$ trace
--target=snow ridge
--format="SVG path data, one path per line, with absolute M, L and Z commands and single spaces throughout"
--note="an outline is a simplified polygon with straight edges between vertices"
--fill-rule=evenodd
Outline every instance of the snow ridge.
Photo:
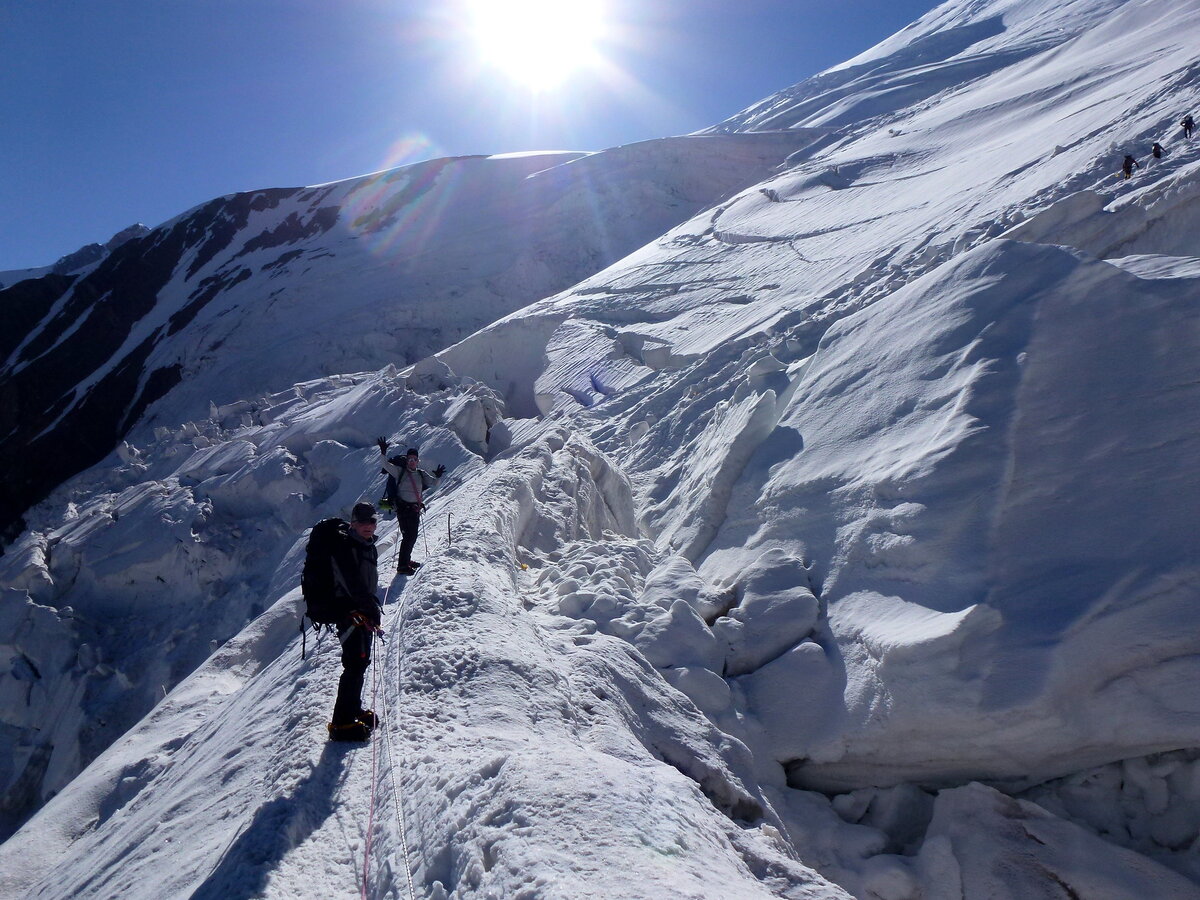
M 349 895 L 441 897 L 648 897 L 971 898 L 1200 896 L 1198 765 L 1196 459 L 1200 446 L 1200 335 L 1193 320 L 1200 270 L 1191 210 L 1200 150 L 1175 124 L 1200 103 L 1194 54 L 1200 11 L 1178 0 L 982 0 L 944 5 L 879 47 L 723 125 L 793 129 L 740 142 L 731 134 L 521 166 L 562 204 L 587 204 L 586 184 L 663 152 L 703 173 L 727 159 L 728 191 L 520 309 L 475 311 L 490 324 L 418 362 L 384 346 L 378 364 L 267 388 L 258 374 L 216 401 L 186 379 L 111 454 L 27 512 L 30 525 L 0 560 L 5 811 L 16 833 L 0 846 L 0 894 L 44 897 Z M 329 648 L 300 659 L 297 579 L 307 526 L 382 490 L 374 438 L 382 434 L 451 469 L 426 515 L 418 576 L 394 576 L 395 524 L 381 527 L 387 641 L 376 649 L 374 702 L 384 721 L 374 747 L 343 748 L 322 741 L 339 662 Z M 381 229 L 458 168 L 488 168 L 476 158 L 314 190 L 378 190 L 356 215 Z M 212 349 L 214 371 L 269 369 L 276 351 L 231 344 Z M 481 237 L 435 217 L 413 219 L 431 248 L 477 249 Z M 199 245 L 180 263 L 202 278 L 237 270 Z M 479 180 L 468 207 L 508 208 L 513 196 Z M 1127 181 L 1117 169 L 1126 151 L 1145 165 Z M 271 283 L 267 268 L 230 291 Z M 622 189 L 597 194 L 619 209 Z

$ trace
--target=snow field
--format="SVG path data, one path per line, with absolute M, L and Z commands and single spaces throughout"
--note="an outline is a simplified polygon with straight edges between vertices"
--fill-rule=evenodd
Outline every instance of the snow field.
M 1041 679 L 1056 671 L 1074 697 L 1083 671 L 1096 690 L 1130 665 L 1141 669 L 1149 646 L 1166 663 L 1193 646 L 1181 631 L 1123 649 L 1114 631 L 1112 665 L 1098 671 L 1080 627 L 1035 611 L 1055 606 L 1067 616 L 1048 573 L 1040 595 L 1033 574 L 1043 553 L 1059 564 L 1074 552 L 1097 613 L 1074 615 L 1100 629 L 1099 611 L 1117 603 L 1121 616 L 1144 617 L 1142 631 L 1176 619 L 1192 576 L 1191 530 L 1182 519 L 1165 519 L 1169 507 L 1185 518 L 1191 505 L 1150 499 L 1160 487 L 1176 497 L 1192 492 L 1182 457 L 1156 452 L 1153 471 L 1144 471 L 1143 447 L 1185 447 L 1195 440 L 1189 414 L 1192 356 L 1152 337 L 1162 321 L 1185 315 L 1195 289 L 1179 285 L 1168 300 L 1161 283 L 1138 282 L 1103 264 L 1079 264 L 1060 251 L 997 244 L 964 258 L 953 273 L 931 274 L 886 302 L 842 321 L 824 340 L 780 424 L 798 433 L 806 450 L 789 461 L 757 460 L 751 471 L 773 466 L 755 504 L 761 527 L 748 546 L 795 546 L 794 510 L 806 510 L 803 555 L 830 561 L 813 572 L 844 654 L 857 660 L 839 680 L 835 655 L 823 683 L 846 698 L 868 734 L 874 722 L 896 728 L 901 708 L 928 719 L 896 731 L 896 746 L 869 751 L 874 760 L 936 760 L 942 753 L 916 738 L 936 720 L 939 735 L 958 717 L 940 704 L 978 703 L 978 715 L 999 719 L 1030 696 L 1044 697 Z M 1018 627 L 1063 660 L 1038 666 L 1032 653 L 990 677 L 963 664 L 1002 627 Z M 822 660 L 812 649 L 795 654 L 761 691 L 779 719 L 795 721 L 797 712 L 782 683 L 814 683 L 811 668 Z M 864 734 L 834 736 L 826 752 L 813 732 L 789 729 L 802 743 L 775 747 L 774 758 L 812 757 L 805 769 L 815 774 L 827 752 L 844 759 L 871 744 Z M 1020 517 L 1019 492 L 993 493 L 1004 485 L 1052 485 L 1059 495 L 1055 521 L 1039 499 L 1037 518 Z M 1136 558 L 1145 565 L 1140 602 L 1129 596 L 1133 584 L 1106 585 L 1104 572 Z M 1028 776 L 1026 718 L 1006 754 L 1022 760 L 1006 772 L 1001 757 L 988 777 Z M 1059 256 L 1075 286 L 1053 283 L 1054 264 L 1017 262 L 1025 254 Z M 1084 519 L 1112 522 L 1105 546 L 1096 546 L 1078 530 Z M 1088 727 L 1097 735 L 1113 733 L 1100 705 L 1095 720 L 1084 727 L 1075 709 L 1068 728 Z M 1129 406 L 1087 407 L 1083 397 L 1137 397 Z M 939 699 L 924 685 L 944 685 L 954 671 L 965 681 Z M 948 502 L 968 483 L 976 493 L 971 506 Z M 886 689 L 868 686 L 891 681 L 893 666 L 913 670 Z M 962 269 L 976 265 L 982 275 L 974 289 Z M 910 316 L 900 311 L 907 297 L 918 298 Z M 936 561 L 955 559 L 953 571 L 938 571 Z M 1140 474 L 1131 481 L 1125 472 L 1136 458 Z M 1037 286 L 1021 280 L 1022 272 L 1037 272 Z M 1072 304 L 1087 304 L 1086 320 L 1072 311 Z M 1156 585 L 1155 568 L 1175 572 Z M 837 467 L 854 458 L 853 476 Z M 916 690 L 909 704 L 897 691 Z M 979 734 L 978 718 L 963 731 Z M 1163 733 L 1167 747 L 1180 736 Z M 814 512 L 829 509 L 824 525 Z
M 611 847 L 603 844 L 590 860 L 570 835 L 586 823 L 630 843 L 626 896 L 655 896 L 668 889 L 699 898 L 717 884 L 729 896 L 762 896 L 772 882 L 787 896 L 839 896 L 834 889 L 790 858 L 774 826 L 739 827 L 715 808 L 759 821 L 765 810 L 739 771 L 749 767 L 744 748 L 722 737 L 625 642 L 594 644 L 586 633 L 553 635 L 541 655 L 529 651 L 547 640 L 528 620 L 514 558 L 554 552 L 572 540 L 596 541 L 635 529 L 630 489 L 598 452 L 564 432 L 552 434 L 488 471 L 496 501 L 475 483 L 460 489 L 473 499 L 451 504 L 456 540 L 449 549 L 436 529 L 444 507 L 431 509 L 426 530 L 436 554 L 406 591 L 403 631 L 380 657 L 385 719 L 399 724 L 376 779 L 374 853 L 367 869 L 382 891 L 402 892 L 400 821 L 384 787 L 394 778 L 417 848 L 413 876 L 437 897 L 438 883 L 452 895 L 492 890 L 511 897 L 549 887 L 565 896 L 587 896 L 597 878 L 611 879 Z M 300 664 L 293 631 L 302 540 L 258 578 L 285 592 L 254 628 L 231 640 L 124 739 L 115 744 L 41 812 L 35 832 L 48 844 L 33 851 L 17 838 L 3 847 L 26 863 L 5 869 L 12 890 L 60 896 L 294 896 L 316 881 L 351 896 L 356 890 L 370 790 L 364 759 L 339 748 L 304 750 L 321 732 L 339 666 L 330 650 Z M 365 445 L 372 421 L 400 410 L 421 418 L 421 402 L 386 375 L 308 392 L 313 403 L 269 417 L 272 425 L 238 429 L 223 442 L 212 428 L 185 428 L 153 447 L 126 453 L 144 475 L 170 468 L 172 477 L 137 484 L 136 497 L 115 501 L 127 514 L 99 522 L 88 502 L 77 503 L 72 527 L 118 529 L 121 521 L 145 521 L 127 505 L 168 495 L 197 518 L 174 518 L 217 542 L 223 510 L 231 506 L 228 538 L 254 520 L 256 491 L 274 491 L 292 476 L 275 464 L 274 453 L 290 444 L 292 465 L 338 509 L 357 498 L 342 481 L 371 454 L 319 436 L 349 412 Z M 69 845 L 89 856 L 89 868 L 48 874 L 48 861 Z M 211 434 L 179 464 L 168 450 L 205 429 Z M 419 788 L 477 771 L 462 788 L 427 796 Z M 109 707 L 110 716 L 136 713 L 139 694 L 126 692 Z M 199 621 L 185 629 L 193 646 L 207 645 L 212 623 Z M 176 619 L 190 594 L 213 589 L 176 582 Z M 159 537 L 127 550 L 150 560 L 164 551 Z M 187 862 L 172 859 L 182 841 L 162 821 L 190 833 Z M 209 487 L 241 484 L 239 500 L 208 496 Z M 130 839 L 143 847 L 136 865 L 122 863 Z M 157 647 L 154 632 L 119 635 Z M 136 576 L 129 587 L 135 597 L 149 588 Z M 447 410 L 475 391 L 469 383 Z M 384 561 L 395 537 L 384 531 Z M 650 545 L 634 542 L 646 563 Z M 127 680 L 144 698 L 153 691 Z M 157 739 L 162 752 L 142 754 Z M 69 527 L 55 545 L 71 541 Z
M 630 591 L 628 566 L 646 563 L 647 546 L 631 540 L 617 562 L 587 556 L 622 501 L 584 474 L 603 462 L 575 437 L 554 436 L 491 468 L 475 491 L 493 517 L 463 527 L 452 548 L 426 565 L 407 590 L 405 714 L 441 721 L 436 747 L 417 766 L 480 774 L 423 796 L 467 811 L 449 831 L 454 835 L 436 879 L 461 891 L 519 897 L 522 884 L 544 885 L 557 896 L 589 896 L 597 879 L 624 896 L 651 896 L 668 889 L 682 896 L 767 896 L 744 869 L 775 870 L 794 896 L 838 896 L 813 873 L 806 874 L 775 845 L 725 818 L 713 804 L 739 816 L 762 817 L 763 809 L 738 772 L 749 764 L 744 750 L 718 734 L 626 644 L 540 610 L 543 598 L 533 593 L 537 556 L 557 557 L 580 576 L 591 566 L 611 586 Z M 421 842 L 436 861 L 439 841 L 436 830 Z M 606 595 L 598 590 L 590 606 L 598 618 Z M 606 860 L 617 853 L 625 871 L 608 871 Z M 574 499 L 560 492 L 563 484 L 577 484 Z M 518 556 L 536 561 L 528 571 L 519 569 Z M 472 761 L 447 766 L 447 754 Z M 417 813 L 418 829 L 425 828 L 426 812 Z M 621 537 L 611 532 L 605 541 L 621 544 Z
M 847 773 L 850 781 L 913 778 L 878 766 L 908 756 L 952 784 L 984 774 L 956 767 L 964 752 L 976 762 L 994 752 L 994 733 L 977 746 L 979 720 L 960 720 L 946 709 L 969 700 L 959 679 L 982 681 L 978 712 L 1008 742 L 989 777 L 1045 778 L 1060 766 L 1051 747 L 1074 729 L 1072 766 L 1082 745 L 1150 751 L 1191 742 L 1185 670 L 1195 653 L 1191 630 L 1180 618 L 1195 586 L 1188 511 L 1193 508 L 1186 458 L 1192 443 L 1192 360 L 1186 311 L 1195 295 L 1188 259 L 1155 262 L 1145 278 L 1130 280 L 1116 269 L 1054 250 L 996 244 L 914 284 L 910 294 L 934 305 L 971 298 L 952 316 L 926 310 L 897 330 L 897 300 L 845 321 L 810 359 L 796 361 L 804 386 L 790 389 L 793 409 L 820 408 L 817 424 L 783 416 L 772 438 L 806 450 L 801 462 L 819 467 L 810 494 L 762 501 L 744 487 L 777 472 L 779 455 L 750 460 L 735 491 L 760 525 L 731 533 L 731 557 L 722 557 L 719 538 L 700 568 L 712 574 L 746 564 L 746 549 L 767 544 L 830 563 L 816 567 L 813 584 L 834 610 L 828 624 L 754 677 L 734 680 L 733 694 L 750 714 L 746 739 L 762 758 L 810 757 L 787 770 L 799 784 L 818 771 Z M 713 410 L 715 360 L 707 359 L 651 398 L 635 384 L 586 414 L 602 423 L 615 418 L 629 429 L 598 425 L 605 445 L 627 455 L 631 479 L 655 496 L 639 448 L 673 448 L 675 477 L 695 462 L 717 472 L 732 441 Z M 1022 571 L 1045 553 L 1060 562 L 1063 552 L 1078 554 L 1080 569 L 1067 568 L 1093 604 L 1074 627 L 1037 609 L 1072 615 L 1060 599 L 1069 588 L 1059 577 L 1036 594 Z M 822 741 L 836 759 L 856 755 L 864 737 L 838 736 L 846 699 L 868 729 L 884 726 L 896 741 L 887 751 L 872 747 L 873 774 L 819 763 Z M 1006 628 L 1060 658 L 1042 665 L 1027 651 L 989 677 L 970 662 Z M 1044 725 L 1012 711 L 1047 689 L 1073 698 L 1099 692 L 1090 721 L 1078 708 L 1054 703 Z M 1027 501 L 1011 490 L 967 507 L 934 499 L 939 489 L 954 497 L 966 485 L 1023 485 L 1035 492 Z M 679 420 L 703 423 L 711 444 L 692 443 L 686 431 L 667 432 L 653 408 L 674 409 Z M 1112 718 L 1114 709 L 1164 711 L 1158 748 L 1147 741 L 1146 719 Z M 817 543 L 811 515 L 831 498 L 854 517 L 830 516 L 829 537 Z M 825 456 L 834 462 L 854 458 L 853 474 L 870 484 L 831 492 L 845 473 L 819 470 Z M 710 514 L 711 474 L 684 491 L 697 515 Z M 851 339 L 840 358 L 832 349 L 849 334 L 872 335 L 870 321 L 880 326 L 875 348 Z M 1090 544 L 1086 522 L 1116 525 L 1101 548 Z M 1021 604 L 1015 617 L 990 608 L 1005 591 Z M 919 604 L 882 597 L 877 587 L 893 577 L 899 597 L 921 596 Z M 1045 518 L 1044 485 L 1055 485 L 1058 517 Z M 1126 701 L 1111 694 L 1145 689 L 1166 700 Z M 1006 527 L 1025 502 L 1036 503 L 1043 512 Z M 837 375 L 817 404 L 808 389 L 821 390 L 822 371 Z M 624 637 L 641 626 L 618 617 L 613 632 Z M 694 394 L 707 399 L 703 416 L 683 406 Z M 1139 569 L 1137 581 L 1105 574 L 1126 566 Z M 900 709 L 920 715 L 920 724 L 898 726 Z M 588 618 L 586 600 L 559 610 Z M 860 597 L 853 588 L 859 576 L 877 589 Z M 1112 648 L 1112 657 L 1097 667 L 1096 644 Z M 866 434 L 879 444 L 845 455 Z M 1030 776 L 1033 747 L 1047 769 Z M 925 526 L 934 509 L 950 514 L 929 530 Z M 978 267 L 976 287 L 961 288 L 972 281 L 959 266 Z M 934 568 L 938 560 L 955 559 L 955 571 Z M 925 316 L 946 332 L 930 332 L 919 322 Z M 897 863 L 879 860 L 884 882 Z M 910 335 L 918 345 L 896 345 L 896 334 Z M 895 355 L 895 365 L 880 367 L 881 352 Z M 994 586 L 1009 573 L 1017 590 Z M 934 368 L 906 382 L 926 360 Z M 937 584 L 937 595 L 921 595 L 922 585 Z M 801 743 L 785 749 L 771 741 L 797 739 Z M 1123 264 L 1129 271 L 1148 270 L 1137 261 Z M 1174 285 L 1161 283 L 1164 264 Z M 1088 398 L 1111 398 L 1097 408 Z
M 448 406 L 449 385 L 425 394 L 409 390 L 402 379 L 387 373 L 307 383 L 283 394 L 254 401 L 202 422 L 158 430 L 158 438 L 139 449 L 128 445 L 50 505 L 64 518 L 40 523 L 0 559 L 0 574 L 14 599 L 3 608 L 12 625 L 9 671 L 19 676 L 2 681 L 10 702 L 2 737 L 12 762 L 4 773 L 13 817 L 54 795 L 116 737 L 147 713 L 169 690 L 240 629 L 296 585 L 305 543 L 296 536 L 323 515 L 345 515 L 355 501 L 383 493 L 374 438 L 397 430 L 465 477 L 478 462 L 453 429 L 426 423 L 431 410 Z M 456 399 L 460 411 L 496 407 L 469 384 Z M 29 666 L 21 660 L 36 660 L 37 677 L 19 677 Z
M 639 896 L 971 898 L 1196 896 L 1197 591 L 1198 273 L 1192 211 L 1197 148 L 1167 134 L 1194 100 L 1196 9 L 1179 2 L 1004 2 L 944 5 L 894 41 L 749 112 L 740 120 L 799 132 L 726 144 L 677 141 L 570 160 L 514 163 L 508 174 L 575 223 L 608 165 L 645 169 L 645 191 L 658 198 L 668 155 L 695 188 L 721 157 L 797 141 L 787 163 L 568 289 L 534 302 L 407 371 L 322 378 L 287 388 L 206 393 L 198 421 L 168 428 L 171 400 L 112 457 L 31 513 L 31 531 L 0 561 L 5 593 L 4 784 L 19 806 L 53 800 L 0 851 L 0 891 L 47 896 L 298 896 L 317 883 L 356 895 L 374 803 L 367 885 L 379 896 L 406 896 L 409 862 L 419 896 Z M 428 564 L 393 587 L 378 673 L 385 726 L 373 748 L 319 750 L 338 665 L 329 653 L 301 666 L 289 631 L 306 526 L 379 491 L 378 433 L 452 467 L 427 516 Z M 458 160 L 360 181 L 361 229 L 395 246 L 452 245 L 492 286 L 541 279 L 551 256 L 507 261 L 464 223 L 478 208 L 508 209 L 510 196 L 487 197 L 486 161 Z M 302 334 L 293 345 L 318 360 L 404 356 L 390 338 L 320 342 Z M 1126 183 L 1113 178 L 1120 152 L 1160 138 L 1169 153 Z M 190 840 L 156 845 L 152 826 L 165 821 Z M 619 188 L 594 193 L 621 222 Z M 141 724 L 80 773 L 89 759 L 148 711 Z M 215 655 L 158 702 L 211 649 Z

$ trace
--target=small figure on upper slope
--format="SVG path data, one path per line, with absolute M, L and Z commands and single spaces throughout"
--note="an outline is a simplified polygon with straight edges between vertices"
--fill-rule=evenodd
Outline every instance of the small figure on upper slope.
M 377 441 L 383 461 L 383 468 L 390 476 L 387 487 L 388 496 L 395 508 L 397 521 L 402 533 L 402 540 L 398 551 L 397 574 L 413 575 L 420 564 L 412 561 L 411 554 L 418 535 L 421 512 L 425 509 L 424 498 L 425 494 L 436 487 L 446 470 L 444 465 L 440 465 L 431 473 L 419 468 L 419 451 L 415 448 L 409 448 L 406 452 L 402 466 L 388 459 L 387 454 L 388 442 L 381 436 Z
M 308 543 L 302 583 L 308 616 L 316 623 L 334 625 L 342 647 L 342 672 L 329 730 L 330 739 L 342 741 L 367 741 L 376 722 L 374 711 L 363 709 L 361 699 L 364 676 L 369 665 L 373 635 L 380 630 L 381 609 L 377 594 L 378 586 L 375 509 L 370 503 L 360 502 L 354 506 L 349 523 L 337 518 L 324 520 L 313 527 Z
M 1155 141 L 1152 145 L 1152 154 L 1155 159 L 1161 159 L 1163 155 L 1163 150 L 1162 145 Z
M 1193 115 L 1187 114 L 1180 123 L 1184 131 L 1184 134 L 1186 138 L 1190 139 L 1194 125 Z
M 1122 166 L 1122 170 L 1124 177 L 1126 180 L 1130 178 L 1134 168 L 1140 168 L 1140 165 L 1132 155 L 1127 154 L 1124 158 Z

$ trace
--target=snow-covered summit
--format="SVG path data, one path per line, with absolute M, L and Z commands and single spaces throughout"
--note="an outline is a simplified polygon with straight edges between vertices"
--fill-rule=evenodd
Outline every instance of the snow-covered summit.
M 413 367 L 331 374 L 201 408 L 185 382 L 156 406 L 158 421 L 28 512 L 30 527 L 0 561 L 9 670 L 0 682 L 8 810 L 42 809 L 0 848 L 0 893 L 40 896 L 514 896 L 971 898 L 1200 896 L 1200 709 L 1193 686 L 1200 671 L 1197 454 L 1200 449 L 1200 248 L 1195 241 L 1200 144 L 1179 134 L 1178 119 L 1200 108 L 1200 9 L 1179 0 L 1058 3 L 949 2 L 874 50 L 737 115 L 720 130 L 757 129 L 784 166 L 730 158 L 747 145 L 680 141 L 576 158 L 540 172 L 583 206 L 596 179 L 669 151 L 675 169 L 705 153 L 770 170 L 568 287 L 516 309 L 477 311 L 489 324 Z M 426 517 L 419 575 L 394 576 L 394 526 L 381 529 L 388 614 L 371 697 L 385 722 L 372 747 L 345 751 L 321 743 L 338 664 L 334 653 L 301 659 L 295 625 L 304 527 L 381 489 L 375 435 L 410 444 L 452 470 Z M 215 372 L 269 366 L 272 352 L 244 341 L 213 348 Z M 412 228 L 470 251 L 481 239 L 462 224 L 438 231 L 440 208 Z M 472 203 L 509 210 L 513 195 L 478 189 Z M 1143 163 L 1128 181 L 1118 171 L 1125 152 Z
M 106 255 L 133 238 L 145 236 L 150 229 L 144 225 L 137 223 L 118 232 L 103 244 L 92 243 L 60 258 L 52 265 L 25 269 L 0 271 L 0 290 L 24 280 L 39 278 L 47 274 L 66 275 L 76 274 L 98 262 Z

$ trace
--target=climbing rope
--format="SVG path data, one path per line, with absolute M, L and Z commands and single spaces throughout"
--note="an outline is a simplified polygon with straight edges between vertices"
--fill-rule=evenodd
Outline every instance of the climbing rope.
M 361 885 L 361 897 L 366 900 L 367 895 L 368 872 L 370 859 L 372 838 L 374 829 L 375 802 L 377 777 L 377 741 L 372 740 L 370 794 L 368 820 L 365 838 L 363 870 Z M 378 665 L 374 664 L 372 668 L 372 690 L 371 709 L 375 707 L 378 688 Z M 372 631 L 372 644 L 379 635 L 378 631 Z
M 416 900 L 404 812 L 395 779 L 395 763 L 396 755 L 393 747 L 390 727 L 384 723 L 385 751 L 388 761 L 388 768 L 393 798 L 394 808 L 396 812 L 403 860 L 410 900 Z M 403 680 L 403 650 L 399 649 L 397 659 L 397 698 L 394 707 L 388 702 L 385 689 L 385 705 L 389 710 L 394 709 L 394 714 L 399 717 L 401 695 Z M 403 623 L 403 601 L 401 601 L 401 622 L 397 629 L 397 634 Z
M 404 813 L 395 779 L 395 757 L 389 723 L 393 715 L 399 716 L 403 676 L 403 651 L 399 649 L 397 659 L 397 697 L 394 706 L 389 700 L 387 686 L 388 679 L 384 678 L 383 706 L 388 715 L 383 716 L 384 752 L 386 757 L 394 807 L 396 813 L 405 872 L 410 900 L 416 900 Z M 373 826 L 375 790 L 377 775 L 375 756 L 377 741 L 372 739 L 372 796 L 366 846 L 364 857 L 363 896 L 365 900 L 371 830 Z M 399 636 L 403 631 L 405 606 L 402 594 L 399 605 L 399 621 L 393 633 Z M 378 682 L 378 654 L 373 670 L 372 707 L 374 707 Z M 390 657 L 381 633 L 376 633 L 384 659 L 390 663 Z M 391 566 L 395 581 L 395 562 L 398 555 L 399 540 L 396 539 Z M 383 598 L 383 606 L 387 604 L 392 584 L 390 582 Z

